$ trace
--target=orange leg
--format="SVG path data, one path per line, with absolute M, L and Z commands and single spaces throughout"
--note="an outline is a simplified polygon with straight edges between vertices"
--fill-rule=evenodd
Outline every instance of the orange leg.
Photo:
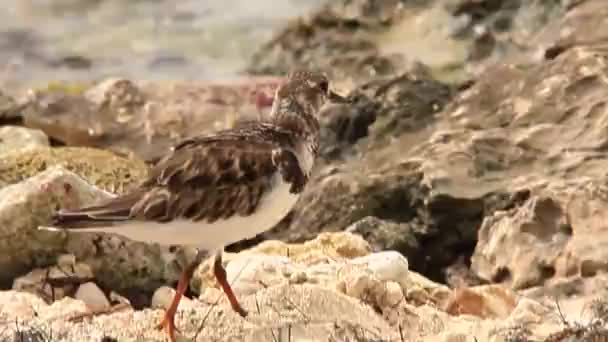
M 182 273 L 178 282 L 176 293 L 169 308 L 166 311 L 163 319 L 156 329 L 164 329 L 169 338 L 170 342 L 175 342 L 175 331 L 180 331 L 176 328 L 174 320 L 181 298 L 188 288 L 189 282 L 196 268 L 202 261 L 204 254 L 198 250 L 195 260 L 187 266 Z M 222 265 L 222 250 L 220 250 L 216 253 L 213 267 L 213 271 L 215 276 L 227 297 L 233 309 L 243 317 L 247 316 L 247 312 L 243 309 L 237 300 L 232 289 L 229 284 L 226 278 L 226 272 Z
M 175 331 L 180 331 L 176 328 L 174 320 L 181 298 L 188 288 L 189 282 L 196 268 L 201 262 L 204 254 L 198 251 L 194 261 L 189 264 L 183 271 L 178 282 L 177 289 L 171 304 L 166 311 L 163 319 L 156 329 L 164 329 L 170 341 L 175 342 Z
M 226 278 L 226 272 L 222 264 L 222 250 L 220 250 L 216 253 L 213 267 L 213 271 L 216 278 L 218 282 L 227 296 L 233 310 L 243 317 L 247 317 L 247 311 L 242 308 L 242 307 L 236 298 L 232 289 Z

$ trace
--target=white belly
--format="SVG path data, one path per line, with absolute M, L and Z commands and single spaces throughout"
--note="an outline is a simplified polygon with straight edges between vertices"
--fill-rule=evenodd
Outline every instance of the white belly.
M 255 212 L 249 216 L 237 216 L 224 220 L 219 220 L 211 224 L 203 222 L 195 222 L 182 220 L 160 224 L 153 222 L 134 221 L 127 224 L 113 227 L 89 229 L 81 231 L 115 233 L 137 241 L 154 242 L 164 245 L 191 245 L 206 250 L 212 250 L 221 248 L 227 245 L 244 239 L 251 238 L 271 228 L 287 215 L 300 195 L 289 193 L 290 185 L 283 182 L 281 178 L 277 176 L 274 189 L 263 197 Z

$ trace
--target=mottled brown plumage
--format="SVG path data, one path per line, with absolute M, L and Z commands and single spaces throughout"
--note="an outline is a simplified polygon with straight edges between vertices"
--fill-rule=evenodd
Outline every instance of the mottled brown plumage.
M 129 194 L 92 206 L 73 211 L 62 211 L 55 215 L 54 225 L 66 228 L 75 227 L 96 227 L 117 224 L 129 220 L 168 222 L 177 218 L 182 218 L 210 223 L 236 215 L 246 216 L 254 212 L 262 197 L 268 191 L 273 176 L 278 172 L 291 186 L 290 192 L 300 193 L 306 184 L 310 170 L 304 170 L 296 154 L 311 153 L 313 160 L 318 151 L 319 124 L 315 115 L 329 97 L 337 98 L 328 88 L 327 80 L 322 74 L 305 71 L 295 71 L 290 74 L 286 83 L 277 89 L 270 119 L 266 122 L 245 122 L 234 128 L 218 132 L 213 135 L 189 138 L 177 144 L 167 156 L 161 159 L 151 171 L 149 177 L 140 187 Z
M 224 244 L 234 242 L 271 228 L 289 211 L 306 185 L 318 152 L 319 140 L 319 125 L 316 116 L 323 104 L 328 100 L 345 102 L 342 98 L 329 91 L 327 79 L 321 74 L 307 71 L 295 71 L 289 74 L 286 82 L 277 89 L 268 122 L 247 122 L 212 135 L 188 138 L 179 143 L 152 168 L 146 181 L 130 193 L 93 206 L 70 211 L 60 211 L 54 217 L 54 226 L 66 229 L 112 232 L 143 241 L 155 241 L 168 244 L 179 243 L 192 243 L 217 249 L 213 271 L 235 311 L 245 317 L 246 312 L 239 304 L 226 278 L 226 274 L 221 264 L 221 254 Z M 174 316 L 194 270 L 204 255 L 199 249 L 196 259 L 183 272 L 178 283 L 176 294 L 159 327 L 165 328 L 171 342 L 175 341 L 175 330 Z

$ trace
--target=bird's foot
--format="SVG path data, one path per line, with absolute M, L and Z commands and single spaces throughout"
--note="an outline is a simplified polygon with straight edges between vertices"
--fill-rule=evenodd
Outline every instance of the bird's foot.
M 168 337 L 170 342 L 175 342 L 175 332 L 181 332 L 176 328 L 175 321 L 175 317 L 181 299 L 188 287 L 189 282 L 195 269 L 201 261 L 203 254 L 199 251 L 194 261 L 191 262 L 183 271 L 178 282 L 178 283 L 174 297 L 162 320 L 156 327 L 159 330 L 164 329 Z
M 177 329 L 174 321 L 175 317 L 175 311 L 170 309 L 166 311 L 162 320 L 156 327 L 157 330 L 164 330 L 168 337 L 170 342 L 176 342 L 175 336 L 175 332 L 181 333 L 179 329 Z

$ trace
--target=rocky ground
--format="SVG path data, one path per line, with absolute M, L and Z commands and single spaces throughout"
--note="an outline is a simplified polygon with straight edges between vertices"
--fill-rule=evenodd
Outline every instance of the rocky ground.
M 245 320 L 232 312 L 204 262 L 189 286 L 191 300 L 184 300 L 177 321 L 183 341 L 433 341 L 552 342 L 608 340 L 607 244 L 608 169 L 608 58 L 606 23 L 608 4 L 605 0 L 570 0 L 498 1 L 482 0 L 402 1 L 340 0 L 292 22 L 258 50 L 247 67 L 248 76 L 230 81 L 144 81 L 114 78 L 88 84 L 57 83 L 16 96 L 0 95 L 0 287 L 0 341 L 164 341 L 164 334 L 154 329 L 170 299 L 182 265 L 192 258 L 192 251 L 175 246 L 146 245 L 110 235 L 39 232 L 56 208 L 75 206 L 125 192 L 145 177 L 148 166 L 181 137 L 226 127 L 238 120 L 267 115 L 270 96 L 286 70 L 297 64 L 323 68 L 331 75 L 337 91 L 350 96 L 355 104 L 327 106 L 322 113 L 322 154 L 310 184 L 292 212 L 272 231 L 229 247 L 224 263 L 235 290 L 250 314 Z M 432 49 L 449 50 L 444 59 L 425 58 Z

